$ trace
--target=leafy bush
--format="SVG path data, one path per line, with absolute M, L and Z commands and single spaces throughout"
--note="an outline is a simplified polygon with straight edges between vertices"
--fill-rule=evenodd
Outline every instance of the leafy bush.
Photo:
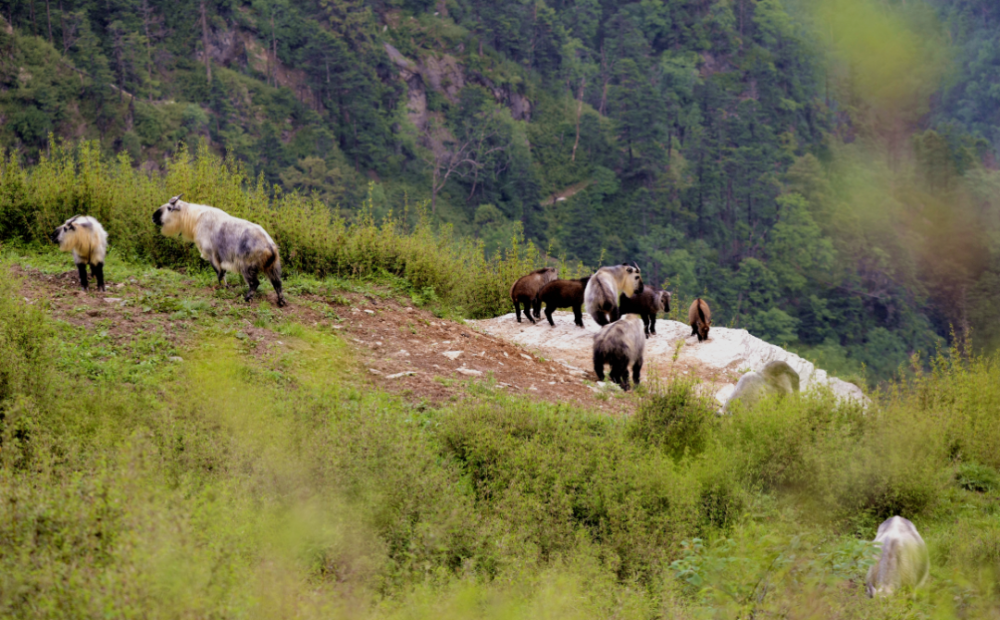
M 214 205 L 235 216 L 255 221 L 267 229 L 280 247 L 285 268 L 322 277 L 330 275 L 364 277 L 386 272 L 405 278 L 416 292 L 432 290 L 441 301 L 475 319 L 509 311 L 509 288 L 518 276 L 543 265 L 546 260 L 533 244 L 525 244 L 519 226 L 508 250 L 489 258 L 484 255 L 482 244 L 456 238 L 448 226 L 436 231 L 421 209 L 375 221 L 371 187 L 357 217 L 350 222 L 335 214 L 317 198 L 284 193 L 248 176 L 246 168 L 235 160 L 218 158 L 204 144 L 195 157 L 183 148 L 170 163 L 165 177 L 149 176 L 133 168 L 126 153 L 113 162 L 105 161 L 97 143 L 83 142 L 73 147 L 55 144 L 30 171 L 22 169 L 12 155 L 0 160 L 0 234 L 5 238 L 45 244 L 50 231 L 73 214 L 84 213 L 98 218 L 109 232 L 109 242 L 121 256 L 165 266 L 207 269 L 193 245 L 162 237 L 151 220 L 151 214 L 172 195 L 184 193 L 186 200 Z

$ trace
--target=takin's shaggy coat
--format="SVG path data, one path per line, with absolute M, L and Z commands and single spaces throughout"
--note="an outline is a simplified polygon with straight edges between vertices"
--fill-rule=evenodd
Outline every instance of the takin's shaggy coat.
M 586 310 L 599 325 L 604 326 L 611 322 L 617 321 L 621 314 L 618 306 L 620 295 L 631 296 L 644 290 L 639 267 L 623 264 L 618 266 L 601 267 L 590 279 L 586 287 L 584 297 Z
M 285 306 L 285 301 L 282 293 L 281 266 L 278 248 L 266 231 L 259 225 L 230 215 L 218 208 L 182 201 L 179 194 L 155 211 L 152 217 L 154 223 L 161 227 L 161 232 L 164 236 L 173 237 L 179 235 L 185 240 L 194 242 L 204 260 L 208 260 L 217 274 L 219 283 L 223 283 L 227 271 L 236 271 L 242 275 L 249 288 L 244 298 L 248 302 L 254 295 L 259 285 L 259 275 L 264 274 L 271 282 L 277 294 L 278 307 Z
M 736 402 L 742 402 L 744 407 L 751 407 L 763 397 L 774 394 L 779 395 L 791 394 L 800 391 L 800 378 L 797 372 L 786 362 L 779 360 L 772 360 L 758 371 L 745 373 L 739 380 L 732 395 L 726 401 L 723 411 L 727 413 Z
M 707 340 L 711 324 L 711 312 L 708 303 L 698 297 L 692 304 L 689 310 L 689 323 L 692 328 L 692 335 L 697 335 L 699 341 Z
M 899 516 L 895 516 L 880 524 L 874 542 L 881 544 L 881 552 L 878 557 L 877 563 L 870 567 L 866 581 L 866 591 L 869 597 L 876 595 L 887 595 L 903 587 L 918 588 L 928 577 L 930 566 L 928 551 L 925 543 L 912 522 Z
M 525 316 L 534 324 L 536 318 L 540 318 L 540 303 L 537 298 L 539 291 L 547 284 L 557 279 L 558 271 L 554 268 L 549 267 L 536 270 L 518 279 L 512 286 L 510 290 L 510 296 L 514 304 L 517 321 L 521 323 L 521 304 L 523 304 Z M 532 309 L 534 314 L 532 318 Z
M 87 265 L 91 265 L 91 272 L 97 282 L 97 288 L 100 292 L 105 290 L 103 268 L 107 250 L 107 233 L 94 217 L 78 215 L 69 219 L 62 225 L 56 228 L 51 236 L 51 240 L 59 245 L 60 251 L 72 251 L 74 261 L 77 266 L 81 286 L 83 290 L 88 290 Z
M 655 328 L 657 316 L 660 312 L 669 312 L 671 294 L 666 291 L 658 291 L 646 286 L 642 291 L 629 297 L 622 294 L 619 299 L 619 309 L 621 314 L 635 313 L 640 315 L 643 321 L 646 338 L 651 334 L 656 334 Z
M 553 313 L 557 308 L 572 307 L 575 324 L 579 327 L 583 328 L 582 310 L 585 287 L 592 276 L 588 276 L 583 278 L 571 280 L 555 280 L 542 287 L 537 296 L 537 302 L 539 307 L 543 301 L 545 305 L 545 314 L 551 326 L 554 326 Z
M 629 391 L 629 366 L 632 365 L 632 377 L 636 385 L 639 385 L 645 344 L 645 338 L 641 318 L 634 314 L 629 314 L 620 320 L 603 327 L 594 339 L 593 354 L 594 370 L 599 380 L 604 381 L 604 364 L 610 364 L 610 379 L 621 387 L 624 391 Z

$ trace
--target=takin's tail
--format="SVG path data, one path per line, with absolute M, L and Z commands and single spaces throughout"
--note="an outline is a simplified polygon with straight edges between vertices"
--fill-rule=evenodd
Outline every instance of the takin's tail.
M 265 258 L 261 268 L 264 273 L 274 277 L 280 277 L 281 273 L 281 263 L 279 253 L 277 247 L 273 246 L 267 249 L 267 255 Z

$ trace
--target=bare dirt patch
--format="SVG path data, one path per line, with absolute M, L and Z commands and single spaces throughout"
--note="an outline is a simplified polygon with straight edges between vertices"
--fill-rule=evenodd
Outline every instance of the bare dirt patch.
M 201 300 L 216 313 L 238 314 L 242 308 L 268 308 L 276 319 L 289 319 L 307 326 L 327 328 L 341 336 L 351 347 L 367 383 L 409 399 L 437 404 L 463 398 L 466 382 L 492 379 L 493 389 L 619 414 L 634 410 L 635 398 L 621 396 L 616 388 L 595 389 L 593 371 L 542 358 L 516 343 L 486 334 L 460 322 L 435 317 L 431 312 L 391 297 L 345 292 L 330 296 L 311 294 L 288 296 L 289 306 L 278 308 L 272 293 L 249 306 L 236 295 L 220 297 L 212 287 L 198 286 L 192 281 L 181 281 L 191 301 Z M 11 270 L 22 279 L 21 295 L 26 303 L 44 303 L 53 318 L 86 329 L 105 328 L 116 343 L 128 342 L 141 333 L 160 328 L 172 345 L 182 346 L 191 338 L 192 330 L 178 328 L 191 322 L 175 316 L 173 309 L 163 311 L 143 305 L 147 295 L 158 293 L 132 279 L 106 281 L 107 292 L 80 291 L 76 270 L 50 274 L 16 264 Z M 233 320 L 238 329 L 257 345 L 251 349 L 255 356 L 264 357 L 289 338 L 271 328 L 255 325 L 249 316 Z

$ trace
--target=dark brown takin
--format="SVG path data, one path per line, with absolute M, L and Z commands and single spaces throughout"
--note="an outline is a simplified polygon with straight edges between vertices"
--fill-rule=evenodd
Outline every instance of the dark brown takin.
M 554 268 L 549 267 L 536 270 L 518 279 L 511 287 L 510 296 L 514 304 L 517 321 L 521 323 L 521 305 L 523 305 L 525 314 L 529 321 L 534 323 L 536 318 L 540 318 L 540 303 L 537 299 L 537 294 L 544 285 L 558 278 L 558 271 Z M 532 310 L 534 315 L 532 318 Z
M 659 291 L 647 286 L 640 292 L 636 293 L 630 297 L 622 294 L 619 299 L 619 309 L 622 314 L 632 313 L 639 314 L 643 321 L 645 335 L 648 339 L 650 334 L 656 334 L 656 323 L 657 315 L 661 312 L 669 312 L 671 294 L 666 291 Z
M 591 276 L 587 276 L 583 278 L 570 280 L 555 280 L 542 287 L 537 296 L 537 304 L 545 303 L 545 314 L 550 324 L 554 327 L 553 312 L 559 308 L 571 307 L 573 311 L 575 324 L 579 327 L 583 328 L 582 310 L 585 288 Z

